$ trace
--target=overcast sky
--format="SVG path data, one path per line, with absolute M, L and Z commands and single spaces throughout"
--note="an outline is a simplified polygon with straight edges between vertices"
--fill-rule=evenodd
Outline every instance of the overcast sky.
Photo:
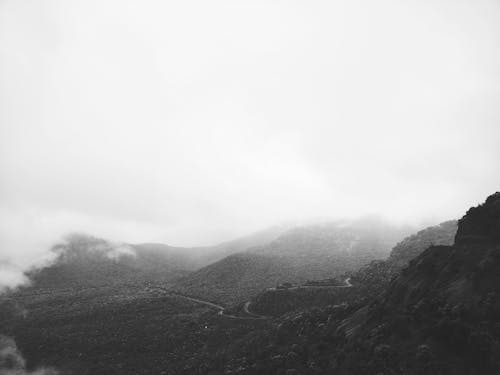
M 347 217 L 378 213 L 398 222 L 425 223 L 460 217 L 466 209 L 500 188 L 500 6 L 499 0 L 348 0 L 344 1 L 206 0 L 161 1 L 149 0 L 0 0 L 0 258 L 23 263 L 42 255 L 47 246 L 66 232 L 83 231 L 122 241 L 160 241 L 176 245 L 211 244 L 284 221 Z

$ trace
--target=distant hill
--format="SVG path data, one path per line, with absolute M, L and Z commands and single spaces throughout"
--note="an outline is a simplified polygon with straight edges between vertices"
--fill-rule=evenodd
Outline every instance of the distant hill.
M 250 252 L 288 258 L 301 264 L 315 264 L 330 260 L 335 262 L 340 257 L 359 259 L 363 264 L 368 260 L 385 258 L 392 247 L 406 235 L 412 232 L 409 227 L 397 227 L 386 223 L 382 220 L 374 218 L 367 218 L 350 222 L 342 221 L 296 227 L 287 231 L 270 243 L 259 248 L 248 249 Z
M 229 256 L 182 278 L 176 283 L 173 289 L 184 294 L 201 297 L 212 301 L 228 303 L 243 301 L 267 287 L 272 286 L 289 279 L 291 275 L 295 275 L 295 269 L 286 259 L 270 256 L 247 253 L 237 253 Z
M 124 244 L 114 244 L 105 240 L 85 235 L 71 235 L 62 243 L 54 246 L 53 250 L 57 255 L 53 264 L 43 269 L 32 271 L 29 275 L 35 287 L 58 288 L 76 288 L 109 286 L 128 283 L 165 282 L 187 274 L 181 267 L 183 263 L 181 257 L 174 251 L 160 251 L 143 247 L 134 247 Z
M 65 241 L 54 246 L 52 250 L 57 255 L 54 263 L 45 268 L 31 271 L 29 275 L 35 286 L 39 286 L 55 288 L 108 286 L 126 283 L 147 283 L 165 284 L 220 259 L 230 254 L 241 251 L 247 248 L 262 245 L 276 238 L 285 230 L 285 226 L 277 226 L 213 246 L 188 248 L 171 246 L 159 243 L 147 243 L 137 244 L 115 243 L 99 238 L 84 234 L 73 234 L 66 237 Z
M 337 276 L 356 269 L 372 260 L 386 257 L 393 245 L 407 234 L 409 229 L 394 227 L 377 220 L 370 219 L 351 222 L 339 222 L 293 228 L 287 231 L 266 245 L 253 247 L 242 253 L 232 255 L 199 270 L 178 281 L 174 288 L 181 292 L 196 296 L 204 296 L 216 301 L 228 303 L 239 302 L 246 299 L 267 288 L 283 282 L 302 283 L 310 279 L 321 279 Z
M 187 253 L 191 254 L 191 269 L 198 269 L 218 261 L 229 255 L 247 250 L 247 249 L 265 245 L 273 241 L 285 232 L 290 229 L 290 225 L 276 225 L 241 237 L 212 246 L 208 246 L 187 248 Z

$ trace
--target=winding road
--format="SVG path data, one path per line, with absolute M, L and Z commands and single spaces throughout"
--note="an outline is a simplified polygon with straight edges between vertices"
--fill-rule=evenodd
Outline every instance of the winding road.
M 353 287 L 352 283 L 350 281 L 351 277 L 349 277 L 344 280 L 344 285 L 303 285 L 295 286 L 287 288 L 280 289 L 275 287 L 271 288 L 267 288 L 268 291 L 284 290 L 288 290 L 309 289 L 319 289 L 340 288 L 346 288 Z
M 271 317 L 256 314 L 249 311 L 248 308 L 251 302 L 249 301 L 245 303 L 243 309 L 248 316 L 239 316 L 225 313 L 225 309 L 223 306 L 207 301 L 201 300 L 196 298 L 185 296 L 181 294 L 175 293 L 169 293 L 172 295 L 178 297 L 200 304 L 213 308 L 218 310 L 218 315 L 223 316 L 227 318 L 233 319 L 248 320 L 257 320 L 268 319 Z
M 251 301 L 247 301 L 243 306 L 243 312 L 248 316 L 238 316 L 230 314 L 225 313 L 225 309 L 223 306 L 210 302 L 187 296 L 181 294 L 175 293 L 170 292 L 170 294 L 187 300 L 213 308 L 218 310 L 218 315 L 222 316 L 226 318 L 244 320 L 259 320 L 270 319 L 273 317 L 256 314 L 249 310 Z M 308 288 L 316 288 L 314 289 L 323 288 L 325 289 L 330 288 L 347 288 L 354 287 L 350 281 L 350 276 L 344 280 L 344 285 L 336 286 L 300 286 L 292 287 L 285 290 L 292 290 Z M 275 288 L 270 288 L 266 290 L 278 290 Z

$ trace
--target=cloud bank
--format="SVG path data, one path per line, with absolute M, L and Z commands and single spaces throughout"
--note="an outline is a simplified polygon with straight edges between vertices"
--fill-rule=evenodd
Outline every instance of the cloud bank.
M 287 220 L 351 217 L 376 212 L 398 222 L 436 222 L 460 216 L 466 208 L 479 203 L 500 185 L 500 126 L 500 4 L 495 0 L 381 1 L 202 1 L 62 0 L 32 1 L 2 0 L 0 8 L 0 260 L 17 270 L 47 261 L 47 249 L 65 233 L 77 231 L 125 242 L 157 241 L 177 245 L 211 244 Z

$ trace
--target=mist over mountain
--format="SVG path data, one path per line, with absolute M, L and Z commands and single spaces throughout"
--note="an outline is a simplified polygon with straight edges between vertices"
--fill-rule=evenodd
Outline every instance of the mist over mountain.
M 0 4 L 0 216 L 0 262 L 9 262 L 11 274 L 45 263 L 50 248 L 68 233 L 81 232 L 120 243 L 160 243 L 181 247 L 209 246 L 284 222 L 305 222 L 320 218 L 331 220 L 380 214 L 399 224 L 428 225 L 457 217 L 498 186 L 500 152 L 498 146 L 500 114 L 498 110 L 500 43 L 499 9 L 497 0 L 470 1 L 406 2 L 382 1 L 293 3 L 217 0 L 210 2 L 191 0 L 182 3 L 153 0 L 142 5 L 131 0 L 35 1 L 3 0 Z
M 331 289 L 330 296 L 324 288 L 320 299 L 308 307 L 303 305 L 304 300 L 314 301 L 314 291 L 307 296 L 306 289 L 294 291 L 281 290 L 274 298 L 280 301 L 282 308 L 290 302 L 296 306 L 275 320 L 272 328 L 256 333 L 229 345 L 238 355 L 232 354 L 232 361 L 224 368 L 231 373 L 238 373 L 237 367 L 242 366 L 247 374 L 278 374 L 284 368 L 290 373 L 321 374 L 372 374 L 377 373 L 400 374 L 498 374 L 500 370 L 500 320 L 500 243 L 498 237 L 500 214 L 500 193 L 495 193 L 481 205 L 470 209 L 458 223 L 457 233 L 452 245 L 431 245 L 409 262 L 409 266 L 394 272 L 392 281 L 373 287 L 374 279 L 353 278 L 354 287 L 346 289 Z M 275 306 L 273 300 L 256 299 L 260 312 L 264 314 Z M 416 235 L 428 239 L 428 228 L 408 238 L 414 243 Z M 372 272 L 375 264 L 392 266 L 391 261 L 370 264 Z M 441 225 L 431 229 L 449 231 Z M 326 307 L 320 302 L 326 298 L 330 301 Z M 217 368 L 218 359 L 213 359 L 213 367 Z M 403 251 L 399 245 L 398 255 Z M 408 252 L 415 251 L 412 245 Z M 255 349 L 259 344 L 263 350 Z
M 347 221 L 312 225 L 299 226 L 288 230 L 266 245 L 248 248 L 244 253 L 234 254 L 185 277 L 176 284 L 175 289 L 191 295 L 207 296 L 216 301 L 229 302 L 245 300 L 265 288 L 273 287 L 283 282 L 303 283 L 309 279 L 320 279 L 338 276 L 348 271 L 352 271 L 375 259 L 384 259 L 395 244 L 411 231 L 411 228 L 391 225 L 382 220 L 371 218 L 351 222 Z
M 105 240 L 86 235 L 69 235 L 64 242 L 54 246 L 52 250 L 56 255 L 52 264 L 47 267 L 31 271 L 28 275 L 34 287 L 65 289 L 77 288 L 100 287 L 124 284 L 141 283 L 148 281 L 165 282 L 181 275 L 186 268 L 187 261 L 184 255 L 174 248 L 167 247 L 162 249 L 145 247 L 135 247 L 125 244 L 112 243 Z
M 199 0 L 0 0 L 0 375 L 500 375 L 500 192 L 500 137 L 500 0 L 336 0 Z
M 12 364 L 26 373 L 48 368 L 47 373 L 97 375 L 162 373 L 186 375 L 198 372 L 203 375 L 223 374 L 274 375 L 285 373 L 315 375 L 335 373 L 340 375 L 385 373 L 418 375 L 469 374 L 496 375 L 500 369 L 500 320 L 500 270 L 499 253 L 500 193 L 495 193 L 479 206 L 470 209 L 462 219 L 426 228 L 407 237 L 399 228 L 381 236 L 377 228 L 332 223 L 289 229 L 267 243 L 241 251 L 236 247 L 233 254 L 196 271 L 185 270 L 186 258 L 178 258 L 179 249 L 161 245 L 123 245 L 84 235 L 74 235 L 54 248 L 58 257 L 54 264 L 32 275 L 32 284 L 0 298 L 0 332 L 16 340 L 5 341 L 20 360 Z M 266 283 L 274 284 L 318 270 L 310 267 L 320 260 L 324 260 L 327 279 L 297 280 L 295 285 L 267 288 Z M 378 257 L 385 253 L 386 258 L 368 262 L 370 257 L 348 263 L 351 252 Z M 448 242 L 451 232 L 457 232 L 451 246 L 433 244 L 437 239 Z M 396 242 L 390 253 L 381 247 Z M 302 269 L 297 259 L 304 259 Z M 224 306 L 211 303 L 222 301 Z

